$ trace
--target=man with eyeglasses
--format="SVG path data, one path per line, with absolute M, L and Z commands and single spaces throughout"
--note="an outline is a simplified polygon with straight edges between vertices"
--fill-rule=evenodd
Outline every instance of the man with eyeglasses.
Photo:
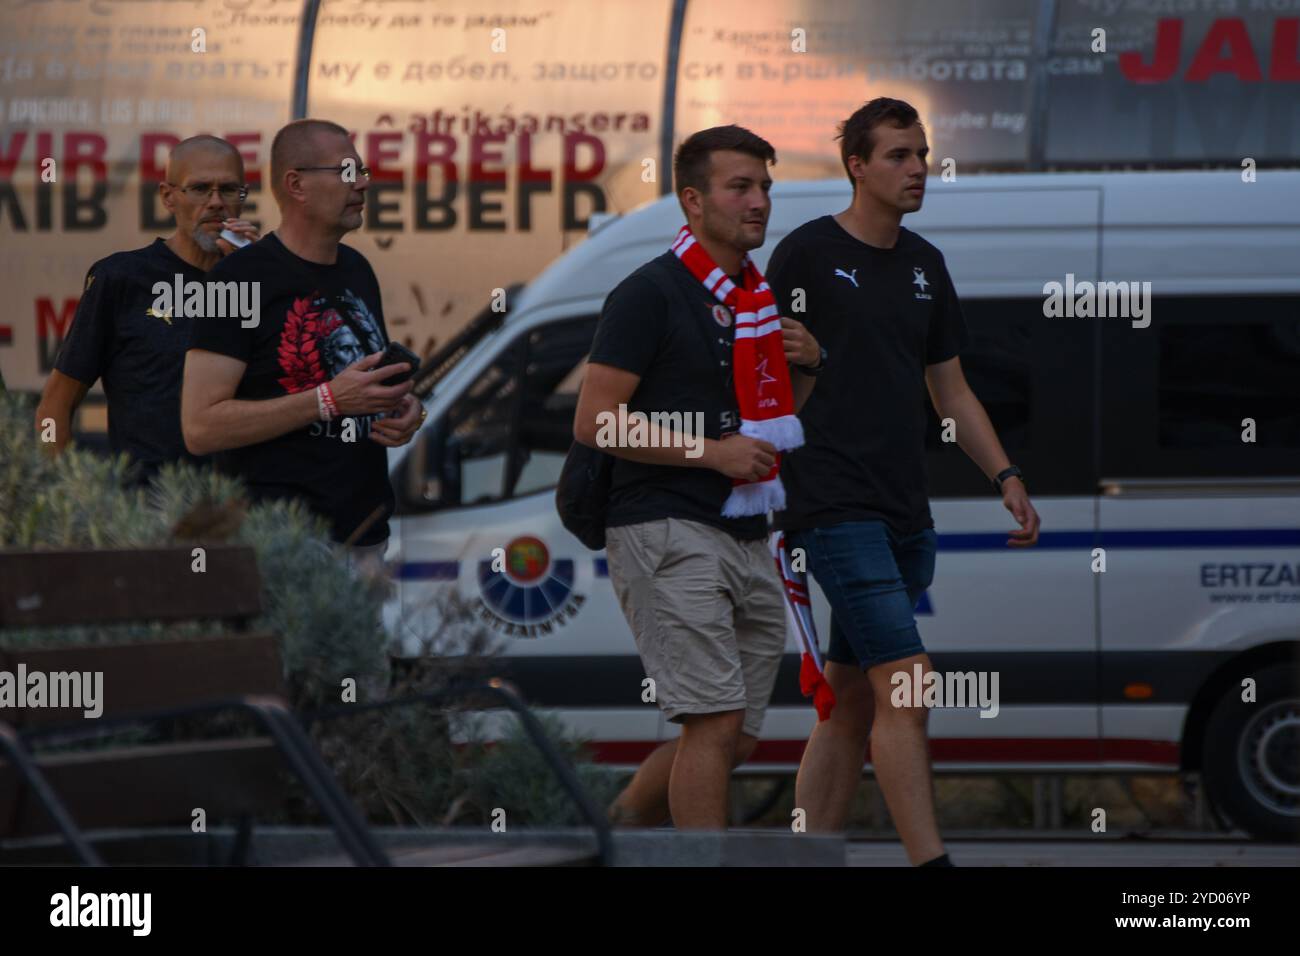
M 299 499 L 329 523 L 333 540 L 353 546 L 357 562 L 374 567 L 385 547 L 394 498 L 387 474 L 387 448 L 408 443 L 425 416 L 409 382 L 385 384 L 385 380 L 410 369 L 405 362 L 374 369 L 388 343 L 379 285 L 366 257 L 340 240 L 361 225 L 368 176 L 346 129 L 331 122 L 311 119 L 292 122 L 277 133 L 271 148 L 271 186 L 282 217 L 276 230 L 217 264 L 208 281 L 259 283 L 260 305 L 258 324 L 246 328 L 238 318 L 203 317 L 194 323 L 182 390 L 182 427 L 187 446 L 194 454 L 216 454 L 218 467 L 243 477 L 255 499 Z
M 96 380 L 102 380 L 108 407 L 109 444 L 115 453 L 125 452 L 133 459 L 133 479 L 144 482 L 164 463 L 179 460 L 199 461 L 184 448 L 179 413 L 182 372 L 192 317 L 154 310 L 156 282 L 197 281 L 234 247 L 218 235 L 224 227 L 252 241 L 258 238 L 257 228 L 239 217 L 247 194 L 242 158 L 232 143 L 207 135 L 188 138 L 172 148 L 159 190 L 164 205 L 175 218 L 176 231 L 140 249 L 116 253 L 93 264 L 88 272 L 74 319 L 59 351 L 37 408 L 34 425 L 56 455 L 69 441 L 74 412 Z

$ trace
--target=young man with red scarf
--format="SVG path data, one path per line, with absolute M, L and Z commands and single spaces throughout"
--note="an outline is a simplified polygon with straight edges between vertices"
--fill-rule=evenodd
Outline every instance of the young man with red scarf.
M 773 146 L 746 129 L 728 125 L 698 132 L 681 144 L 673 162 L 677 196 L 688 221 L 669 250 L 632 273 L 606 299 L 575 414 L 575 438 L 616 457 L 607 518 L 607 555 L 612 582 L 662 711 L 683 728 L 677 746 L 654 753 L 641 771 L 662 780 L 654 761 L 671 759 L 667 805 L 677 828 L 725 829 L 730 771 L 753 749 L 787 641 L 784 596 L 767 543 L 767 511 L 786 506 L 779 474 L 781 453 L 802 445 L 802 429 L 795 415 L 809 394 L 825 353 L 801 323 L 778 316 L 774 296 L 746 253 L 763 245 L 770 209 L 768 164 L 776 162 Z M 703 446 L 651 423 L 647 440 L 621 447 L 603 445 L 601 423 L 619 415 L 683 412 L 686 420 L 704 422 Z

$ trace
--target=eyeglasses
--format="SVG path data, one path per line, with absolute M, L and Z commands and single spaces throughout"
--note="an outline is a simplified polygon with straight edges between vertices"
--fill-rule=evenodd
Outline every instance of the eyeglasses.
M 304 172 L 309 171 L 327 171 L 336 173 L 343 177 L 348 170 L 351 169 L 358 173 L 368 181 L 371 177 L 371 170 L 367 166 L 354 167 L 356 166 L 349 167 L 347 164 L 341 163 L 339 165 L 330 166 L 296 167 L 292 171 Z
M 169 181 L 168 185 L 181 189 L 194 203 L 204 203 L 215 189 L 223 203 L 229 204 L 244 201 L 248 194 L 248 187 L 231 183 L 196 183 L 182 187 Z

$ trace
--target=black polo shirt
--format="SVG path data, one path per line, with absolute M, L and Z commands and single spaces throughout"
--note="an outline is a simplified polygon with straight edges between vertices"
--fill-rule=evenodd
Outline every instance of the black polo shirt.
M 880 518 L 902 535 L 932 528 L 925 461 L 926 367 L 956 357 L 968 340 L 962 312 L 941 252 L 930 243 L 903 227 L 893 248 L 875 248 L 853 237 L 828 215 L 804 224 L 787 235 L 774 250 L 766 273 L 783 314 L 803 322 L 828 353 L 827 363 L 800 414 L 806 444 L 783 458 L 781 472 L 787 491 L 787 509 L 777 517 L 784 530 L 798 530 Z M 793 310 L 802 289 L 803 313 Z
M 163 463 L 178 460 L 200 461 L 186 452 L 180 426 L 180 389 L 192 318 L 152 309 L 157 296 L 152 288 L 159 281 L 173 287 L 177 273 L 186 281 L 202 281 L 205 274 L 176 255 L 160 237 L 144 248 L 112 254 L 90 266 L 72 324 L 54 361 L 55 370 L 90 387 L 101 378 L 107 402 L 110 447 L 115 453 L 126 452 L 150 473 Z
M 688 270 L 671 250 L 637 269 L 612 291 L 604 303 L 589 360 L 635 373 L 642 378 L 628 403 L 628 411 L 703 413 L 704 437 L 716 440 L 739 429 L 740 419 L 731 373 L 734 317 Z M 732 479 L 713 468 L 646 464 L 615 458 L 607 522 L 608 528 L 671 517 L 704 523 L 723 530 L 744 541 L 766 537 L 766 515 L 725 519 L 720 512 L 733 487 Z

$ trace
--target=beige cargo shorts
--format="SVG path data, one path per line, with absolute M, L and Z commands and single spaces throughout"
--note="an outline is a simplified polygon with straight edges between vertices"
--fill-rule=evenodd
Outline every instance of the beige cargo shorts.
M 745 710 L 743 732 L 759 735 L 786 643 L 786 620 L 782 587 L 766 540 L 740 541 L 724 531 L 699 522 L 668 518 L 607 529 L 607 560 L 615 594 L 632 631 L 647 676 L 655 681 L 656 701 L 667 718 L 678 723 L 685 715 Z

